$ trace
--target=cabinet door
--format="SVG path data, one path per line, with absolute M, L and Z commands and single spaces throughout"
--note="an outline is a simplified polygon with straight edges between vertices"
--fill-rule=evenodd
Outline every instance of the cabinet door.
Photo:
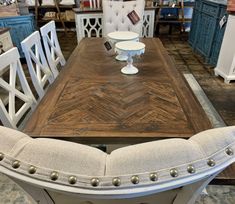
M 195 9 L 194 8 L 193 15 L 191 25 L 189 37 L 189 42 L 193 48 L 195 48 L 195 44 L 196 40 L 197 32 L 199 28 L 198 27 L 199 11 Z
M 12 40 L 15 46 L 17 46 L 19 50 L 21 58 L 22 57 L 24 56 L 21 48 L 21 44 L 20 44 L 22 40 L 23 40 L 28 36 L 34 31 L 34 27 L 33 25 L 32 18 L 19 18 L 15 17 L 17 18 L 12 18 L 5 22 L 5 26 L 11 28 L 10 32 L 11 34 Z
M 206 14 L 202 13 L 200 17 L 200 20 L 198 26 L 197 39 L 196 43 L 197 45 L 196 49 L 207 58 L 210 56 L 211 49 L 214 36 L 216 27 L 216 18 L 213 17 Z

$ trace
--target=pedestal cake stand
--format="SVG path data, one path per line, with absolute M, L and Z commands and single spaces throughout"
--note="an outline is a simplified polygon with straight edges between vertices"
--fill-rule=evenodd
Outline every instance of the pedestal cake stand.
M 107 35 L 112 44 L 114 44 L 114 46 L 117 42 L 128 41 L 139 41 L 139 34 L 134 32 L 126 31 L 115 31 L 117 32 L 112 32 Z M 120 55 L 120 54 L 116 56 L 116 60 L 122 61 L 126 61 L 128 57 L 125 55 Z
M 133 61 L 132 57 L 136 55 L 140 55 L 144 53 L 145 51 L 145 44 L 140 42 L 128 41 L 122 41 L 124 42 L 120 42 L 116 43 L 115 47 L 115 51 L 119 54 L 128 56 L 127 63 L 127 65 L 121 69 L 121 71 L 124 75 L 125 74 L 129 75 L 138 73 L 138 69 L 134 66 L 132 65 Z

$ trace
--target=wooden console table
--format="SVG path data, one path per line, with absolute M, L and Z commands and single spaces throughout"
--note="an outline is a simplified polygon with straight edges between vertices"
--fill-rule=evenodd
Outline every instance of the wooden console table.
M 78 43 L 80 42 L 82 38 L 87 37 L 101 37 L 103 36 L 102 29 L 102 22 L 103 16 L 102 9 L 92 8 L 82 8 L 84 9 L 78 8 L 74 8 L 76 25 L 77 39 Z M 156 8 L 154 7 L 146 7 L 144 13 L 143 21 L 142 36 L 145 37 L 153 37 L 154 33 L 154 28 L 155 12 Z

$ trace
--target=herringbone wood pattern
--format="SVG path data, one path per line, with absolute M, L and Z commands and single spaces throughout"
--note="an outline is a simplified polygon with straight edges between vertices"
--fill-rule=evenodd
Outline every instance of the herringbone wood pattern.
M 200 131 L 211 128 L 211 125 L 202 108 L 186 82 L 182 76 L 176 69 L 168 54 L 158 39 L 142 39 L 146 46 L 146 51 L 144 55 L 135 59 L 134 64 L 138 67 L 140 71 L 137 75 L 131 76 L 127 76 L 120 73 L 120 69 L 127 63 L 115 61 L 114 56 L 106 52 L 103 45 L 104 39 L 83 39 L 69 59 L 66 66 L 55 81 L 31 118 L 24 131 L 31 136 L 40 137 L 51 137 L 76 138 L 77 141 L 89 143 L 100 143 L 102 137 L 102 143 L 111 142 L 131 143 L 139 141 L 149 141 L 157 138 L 170 137 L 188 137 Z

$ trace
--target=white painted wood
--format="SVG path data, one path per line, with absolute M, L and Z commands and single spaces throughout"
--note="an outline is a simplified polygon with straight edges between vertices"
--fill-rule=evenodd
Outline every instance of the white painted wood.
M 3 77 L 0 78 L 0 83 L 1 89 L 5 90 L 8 94 L 7 102 L 8 106 L 8 110 L 5 106 L 1 97 L 0 100 L 0 117 L 2 122 L 4 126 L 12 128 L 17 129 L 19 124 L 18 123 L 21 119 L 26 113 L 29 115 L 34 109 L 36 105 L 36 101 L 32 93 L 25 76 L 22 67 L 21 63 L 19 59 L 20 57 L 17 48 L 13 48 L 8 51 L 0 56 L 0 72 L 2 72 L 6 69 L 9 69 L 9 83 L 3 79 Z M 23 103 L 21 107 L 17 111 L 15 102 L 17 96 Z M 21 91 L 16 88 L 16 84 L 17 76 L 21 87 Z M 26 121 L 27 117 L 25 117 L 21 123 L 22 125 Z M 28 110 L 32 110 L 28 113 L 27 113 Z
M 231 80 L 235 80 L 235 47 L 233 43 L 234 42 L 235 30 L 235 16 L 233 15 L 229 15 L 225 32 L 218 60 L 217 65 L 215 69 L 215 75 L 217 76 L 219 75 L 224 78 L 225 83 L 230 83 Z
M 57 77 L 59 73 L 58 68 L 60 66 L 64 66 L 66 62 L 61 50 L 58 40 L 55 23 L 54 21 L 51 21 L 39 29 L 42 35 L 43 43 L 45 50 L 47 59 L 52 72 L 55 78 Z
M 14 178 L 11 178 L 14 182 L 18 184 L 28 195 L 34 203 L 31 204 L 54 204 L 54 202 L 47 192 L 45 190 L 32 185 L 28 185 L 28 184 L 24 182 Z
M 86 12 L 88 13 L 75 13 L 76 29 L 77 35 L 77 39 L 78 43 L 80 42 L 82 38 L 87 37 L 100 37 L 104 36 L 103 33 L 103 13 L 92 13 Z M 145 10 L 144 12 L 142 30 L 142 37 L 153 37 L 154 33 L 154 21 L 155 11 L 154 9 L 152 10 Z
M 24 40 L 21 43 L 23 51 L 24 52 L 28 67 L 31 78 L 35 88 L 39 96 L 39 100 L 40 98 L 41 100 L 45 93 L 48 86 L 46 87 L 48 81 L 51 85 L 54 81 L 54 77 L 49 67 L 45 56 L 42 48 L 41 39 L 40 35 L 38 31 L 36 31 L 33 33 Z

